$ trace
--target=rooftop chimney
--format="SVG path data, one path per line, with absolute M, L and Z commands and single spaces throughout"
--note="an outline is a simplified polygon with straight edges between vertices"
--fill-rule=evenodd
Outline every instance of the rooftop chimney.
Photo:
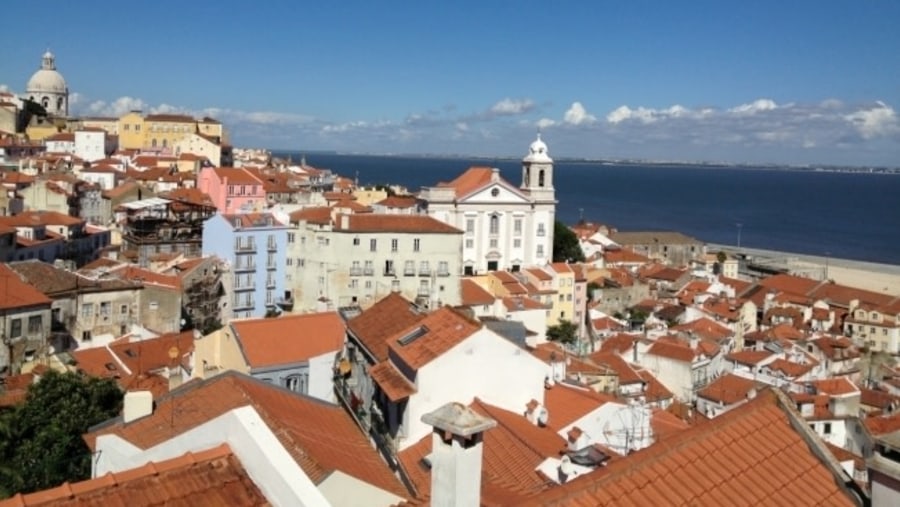
M 153 397 L 151 391 L 129 391 L 124 396 L 123 420 L 126 424 L 130 422 L 152 414 L 153 410 Z
M 459 507 L 480 505 L 483 445 L 483 432 L 497 425 L 495 420 L 484 417 L 460 403 L 449 403 L 433 411 L 422 416 L 422 422 L 433 426 L 432 450 L 430 455 L 431 467 L 431 506 L 436 507 Z

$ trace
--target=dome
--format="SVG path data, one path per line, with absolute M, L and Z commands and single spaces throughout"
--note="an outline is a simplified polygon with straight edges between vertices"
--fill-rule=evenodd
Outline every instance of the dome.
M 525 160 L 533 162 L 552 162 L 552 159 L 549 157 L 547 145 L 541 140 L 540 134 L 538 134 L 536 140 L 532 142 L 529 148 L 529 153 L 526 157 Z
M 52 93 L 58 93 L 62 94 L 66 93 L 66 83 L 63 77 L 58 71 L 54 70 L 41 69 L 34 73 L 27 83 L 26 90 L 28 94 L 38 94 L 47 92 Z
M 62 94 L 68 93 L 65 80 L 61 74 L 56 70 L 55 61 L 55 57 L 49 50 L 42 55 L 42 60 L 41 69 L 33 74 L 26 87 L 27 94 L 53 93 Z

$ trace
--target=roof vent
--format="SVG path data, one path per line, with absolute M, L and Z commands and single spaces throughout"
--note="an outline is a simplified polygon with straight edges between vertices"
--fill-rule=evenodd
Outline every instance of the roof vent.
M 396 342 L 402 346 L 408 345 L 428 333 L 428 329 L 426 326 L 422 325 L 414 329 L 414 330 L 398 339 Z

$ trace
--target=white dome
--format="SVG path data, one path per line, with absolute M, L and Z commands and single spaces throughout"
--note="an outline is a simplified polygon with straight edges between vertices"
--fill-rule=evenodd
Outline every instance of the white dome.
M 41 69 L 34 73 L 28 82 L 26 88 L 27 94 L 53 93 L 60 94 L 68 93 L 65 80 L 61 74 L 56 70 L 55 61 L 55 57 L 49 50 L 42 55 L 42 60 Z
M 53 93 L 63 94 L 67 92 L 66 83 L 63 77 L 58 71 L 54 70 L 41 69 L 34 73 L 27 83 L 26 90 L 28 94 Z
M 537 162 L 552 162 L 552 159 L 549 157 L 547 145 L 541 140 L 540 134 L 538 134 L 536 140 L 532 142 L 529 148 L 529 153 L 525 158 L 526 161 Z

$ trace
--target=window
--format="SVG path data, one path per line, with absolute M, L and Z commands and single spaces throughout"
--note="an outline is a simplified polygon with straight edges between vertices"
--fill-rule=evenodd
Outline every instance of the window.
M 287 257 L 286 260 L 286 266 L 288 266 L 289 267 L 293 265 L 293 258 Z
M 371 260 L 367 260 L 366 262 L 365 260 L 364 270 L 364 274 L 368 276 L 372 276 L 374 273 L 373 261 Z
M 141 130 L 141 126 L 140 124 L 136 124 L 134 129 L 137 133 L 138 132 Z
M 824 423 L 824 429 L 823 433 L 826 435 L 830 435 L 832 430 L 832 424 L 830 423 Z
M 371 289 L 372 287 L 372 281 L 370 280 L 366 280 L 365 283 L 365 288 L 367 289 Z
M 474 248 L 474 240 L 472 239 L 466 239 L 465 242 L 465 248 L 469 249 Z
M 81 316 L 85 318 L 89 318 L 94 316 L 94 312 L 93 303 L 85 303 L 82 305 L 82 309 Z
M 359 246 L 360 242 L 360 240 L 358 237 L 354 237 L 353 240 L 353 245 L 355 246 Z
M 544 257 L 544 246 L 542 245 L 538 245 L 537 248 L 537 257 Z
M 124 304 L 120 305 L 120 314 L 122 314 L 123 315 L 128 313 L 128 306 L 127 304 Z
M 420 239 L 416 238 L 413 241 L 413 251 L 415 252 L 419 252 L 420 250 Z
M 519 238 L 513 240 L 513 247 L 516 248 L 520 248 L 521 246 L 521 239 L 517 239 Z
M 11 319 L 10 324 L 10 338 L 16 338 L 22 336 L 22 323 L 21 319 L 17 318 L 15 319 Z
M 387 275 L 394 275 L 394 265 L 393 260 L 386 260 L 385 263 L 385 267 L 384 274 Z
M 377 240 L 375 239 L 370 239 L 370 251 L 374 252 L 377 251 Z
M 391 240 L 391 252 L 397 252 L 398 250 L 398 239 L 395 238 Z
M 287 242 L 290 244 L 295 242 L 295 233 L 291 232 L 288 232 L 287 235 Z
M 293 374 L 286 377 L 284 387 L 291 391 L 303 394 L 307 394 L 308 378 L 308 374 L 304 373 L 302 374 Z
M 466 222 L 466 233 L 469 234 L 473 234 L 475 230 L 475 220 L 473 219 L 467 219 Z
M 438 266 L 438 274 L 442 274 L 446 275 L 449 274 L 448 263 L 447 261 L 439 261 Z
M 539 223 L 537 227 L 537 236 L 541 236 L 539 237 L 545 236 L 546 232 L 545 228 L 545 224 L 541 223 Z
M 495 235 L 499 233 L 499 217 L 496 215 L 492 215 L 490 218 L 490 234 Z
M 420 264 L 419 271 L 420 275 L 426 275 L 430 274 L 430 270 L 429 261 L 421 261 Z
M 404 264 L 404 275 L 411 276 L 415 274 L 415 268 L 414 261 L 412 260 L 407 260 Z
M 522 233 L 522 219 L 517 217 L 514 221 L 514 234 L 517 235 L 521 235 Z
M 355 279 L 351 279 L 350 284 L 350 288 L 353 289 L 358 289 L 358 279 L 354 278 Z
M 109 302 L 101 302 L 100 305 L 100 315 L 103 316 L 109 316 L 111 312 L 111 303 Z
M 489 247 L 493 249 L 499 248 L 498 247 L 498 239 L 495 238 L 491 238 L 489 241 Z
M 154 311 L 158 310 L 159 306 L 159 305 L 157 301 L 151 301 L 149 304 L 149 309 L 150 311 Z

